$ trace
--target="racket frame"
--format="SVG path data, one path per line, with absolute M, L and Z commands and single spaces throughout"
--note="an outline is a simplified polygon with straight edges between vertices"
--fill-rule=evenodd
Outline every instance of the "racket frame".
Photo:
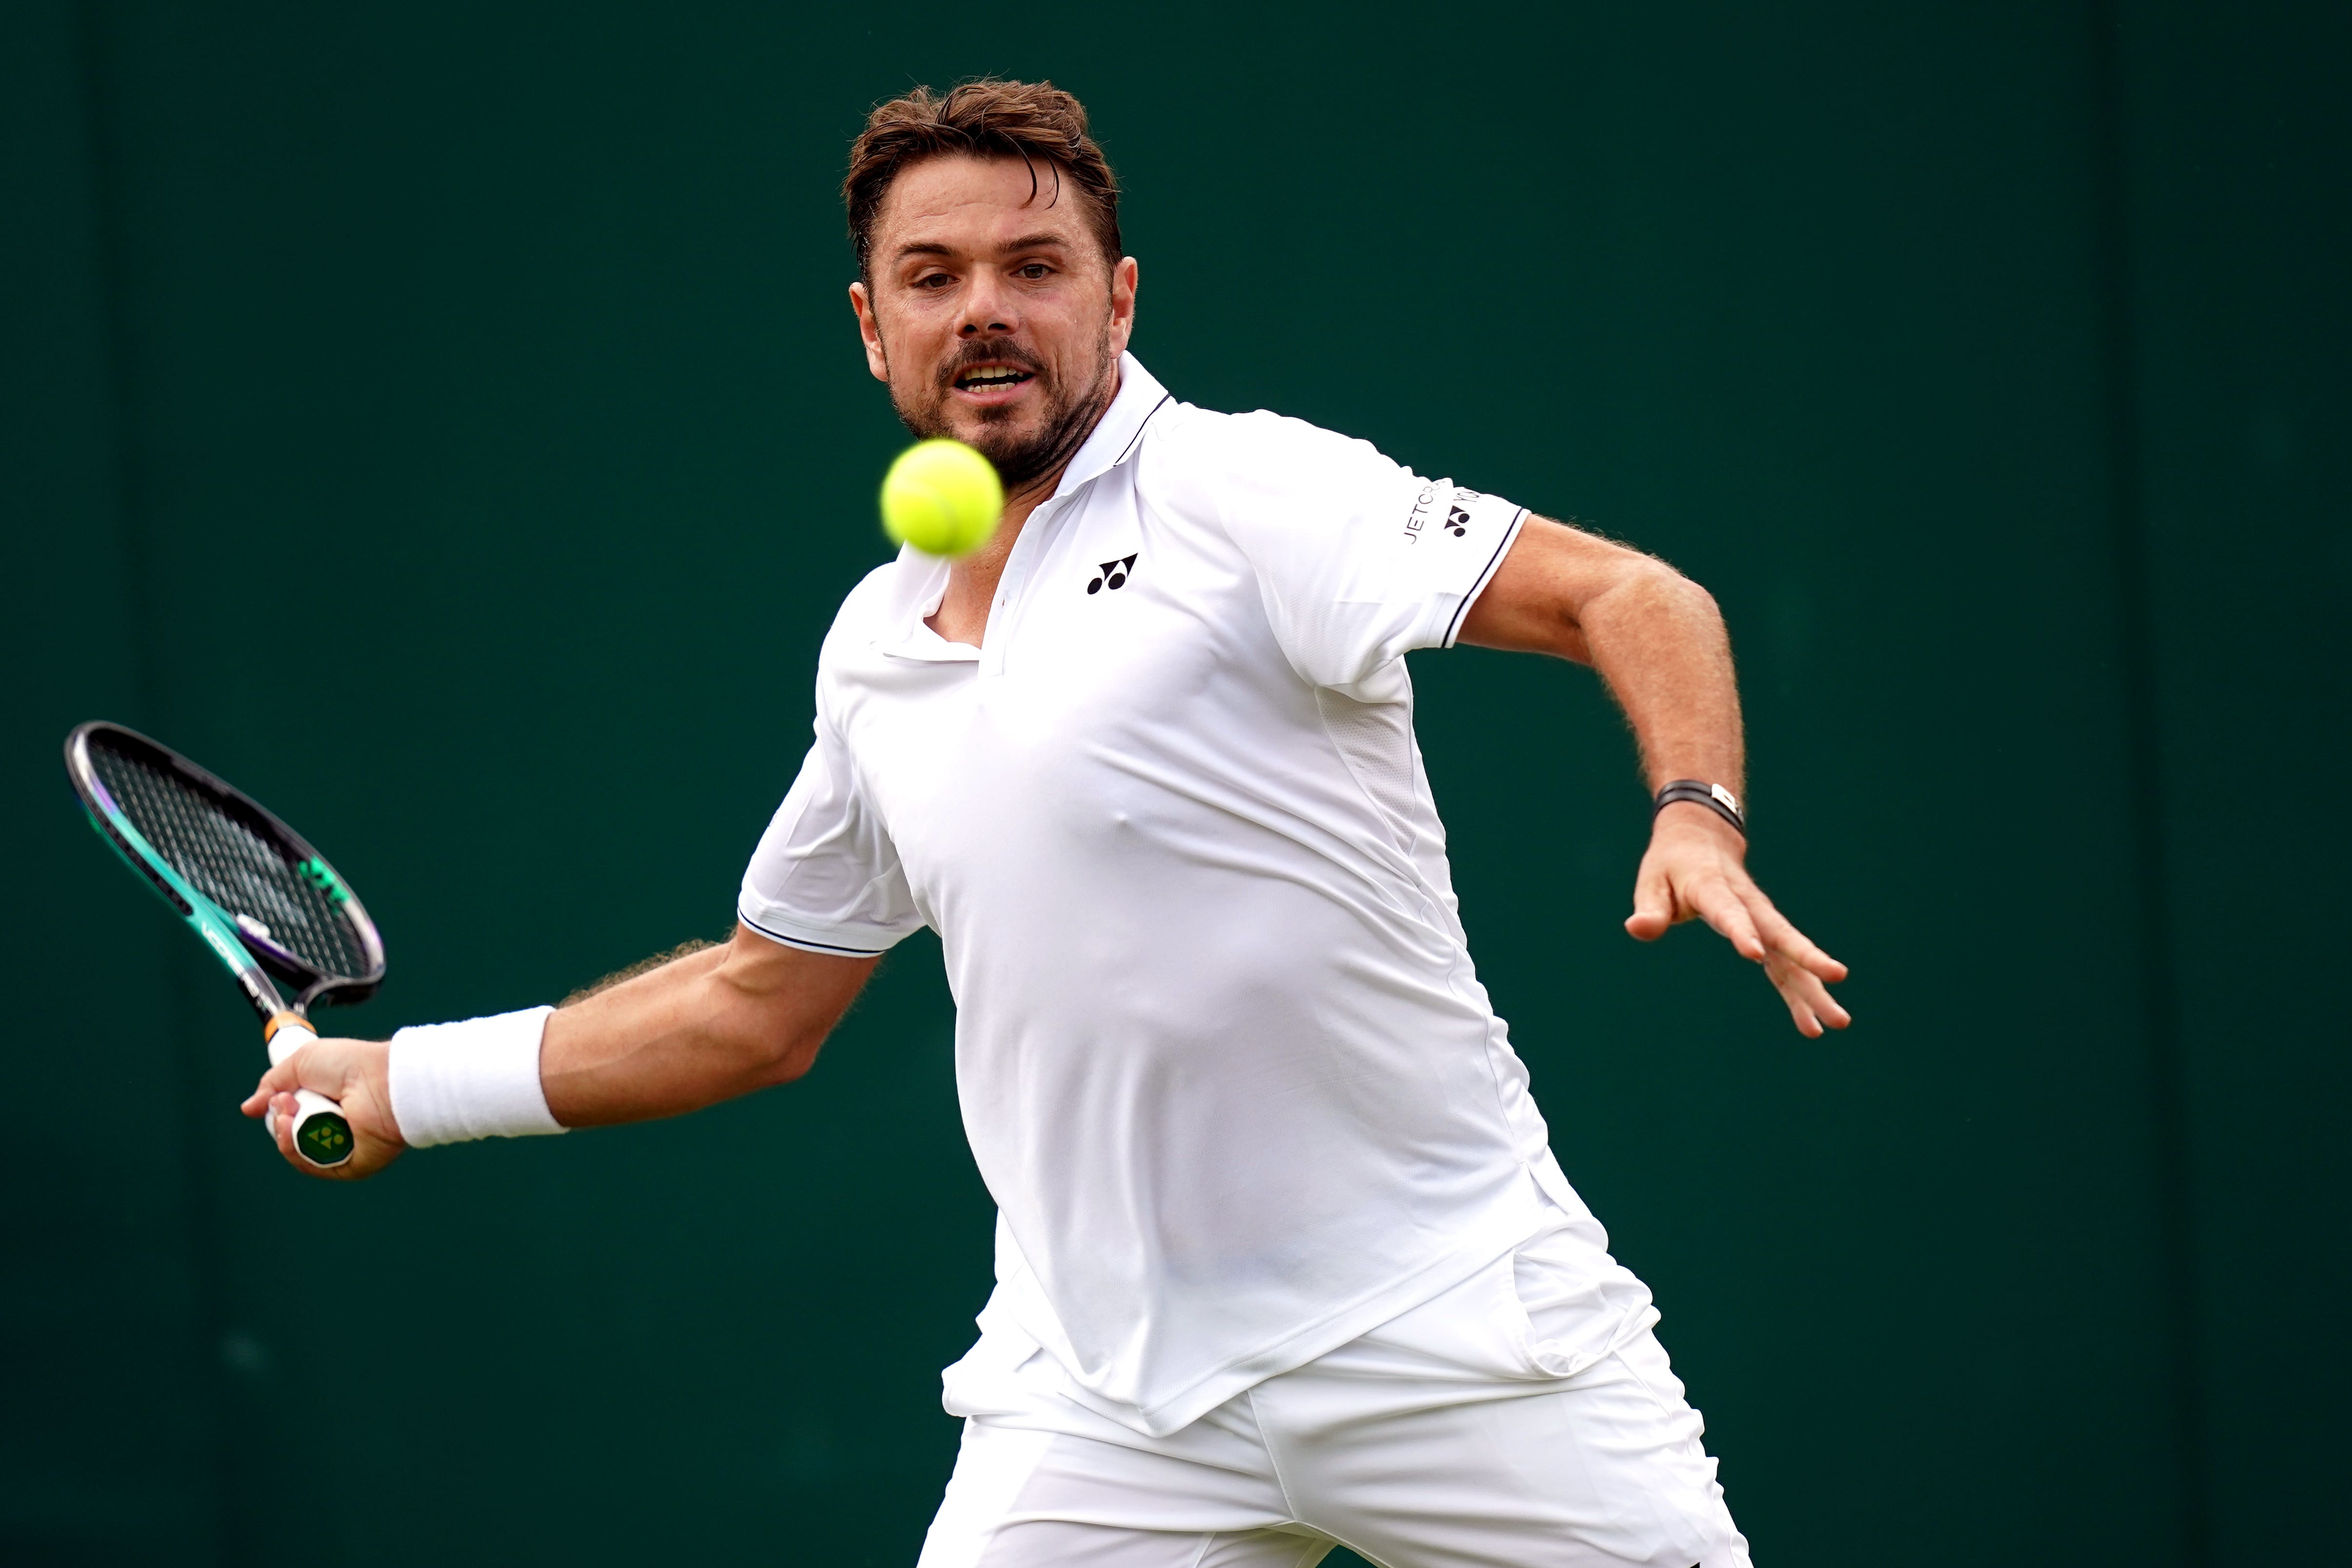
M 222 779 L 143 734 L 105 721 L 77 725 L 64 744 L 68 773 L 93 829 L 199 936 L 233 977 L 262 1023 L 273 1065 L 318 1037 L 307 1021 L 310 1006 L 348 1005 L 365 1000 L 379 989 L 385 971 L 383 942 L 373 922 L 351 889 L 310 844 L 280 819 Z M 142 835 L 100 778 L 90 753 L 91 737 L 103 733 L 110 746 L 190 781 L 203 793 L 224 798 L 298 865 L 308 865 L 342 895 L 334 901 L 369 962 L 367 974 L 327 974 L 276 942 L 247 928 L 181 875 Z M 340 1164 L 352 1150 L 349 1126 L 334 1103 L 304 1089 L 296 1130 L 299 1152 L 313 1164 Z M 290 1004 L 279 990 L 273 975 L 300 989 Z M 310 1136 L 312 1122 L 329 1118 L 336 1126 Z M 340 1154 L 333 1154 L 333 1130 L 341 1131 Z

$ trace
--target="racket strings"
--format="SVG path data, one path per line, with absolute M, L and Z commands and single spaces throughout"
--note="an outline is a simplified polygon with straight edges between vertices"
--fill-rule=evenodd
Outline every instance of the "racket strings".
M 232 916 L 243 915 L 263 926 L 262 936 L 324 975 L 353 978 L 367 973 L 371 962 L 327 890 L 301 874 L 273 838 L 259 833 L 191 784 L 137 757 L 93 748 L 91 759 L 102 783 L 138 831 L 184 879 Z

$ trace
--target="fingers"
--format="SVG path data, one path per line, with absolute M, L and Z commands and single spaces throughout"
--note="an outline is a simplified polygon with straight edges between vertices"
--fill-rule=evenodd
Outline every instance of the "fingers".
M 1851 1014 L 1829 993 L 1826 983 L 1845 980 L 1848 968 L 1822 950 L 1777 910 L 1761 890 L 1751 887 L 1748 898 L 1769 950 L 1762 961 L 1768 975 L 1780 994 L 1801 1036 L 1819 1039 L 1828 1028 L 1843 1029 L 1852 1023 Z
M 1838 982 L 1847 978 L 1848 967 L 1822 950 L 1785 918 L 1760 890 L 1750 886 L 1748 902 L 1768 949 L 1827 982 Z
M 254 1089 L 240 1105 L 241 1112 L 249 1118 L 260 1118 L 268 1112 L 273 1096 L 283 1094 L 290 1099 L 292 1090 L 301 1086 L 297 1067 L 301 1054 L 298 1052 L 284 1062 L 275 1065 L 263 1074 Z
M 1675 900 L 1670 878 L 1655 854 L 1646 855 L 1639 870 L 1634 893 L 1634 910 L 1625 922 L 1625 930 L 1637 940 L 1651 942 L 1664 935 L 1675 921 Z
M 307 1088 L 333 1099 L 341 1099 L 348 1090 L 353 1069 L 352 1048 L 356 1042 L 332 1037 L 313 1040 L 266 1071 L 240 1108 L 249 1118 L 265 1114 L 271 1096 Z
M 1673 840 L 1654 839 L 1637 876 L 1634 913 L 1625 922 L 1628 932 L 1641 941 L 1655 940 L 1680 919 L 1701 918 L 1746 958 L 1762 966 L 1788 1007 L 1796 1028 L 1808 1038 L 1819 1038 L 1829 1029 L 1845 1029 L 1853 1020 L 1826 987 L 1847 978 L 1848 967 L 1822 950 L 1782 915 L 1749 876 L 1741 861 L 1707 839 L 1681 836 Z
M 1826 983 L 1845 980 L 1848 967 L 1823 952 L 1775 910 L 1759 891 L 1754 894 L 1768 930 L 1771 951 L 1765 962 L 1766 973 L 1781 995 L 1800 1033 L 1809 1038 L 1820 1038 L 1826 1029 L 1843 1029 L 1853 1022 L 1850 1013 L 1829 993 Z
M 1853 1022 L 1850 1013 L 1829 993 L 1818 974 L 1777 953 L 1766 964 L 1767 973 L 1782 997 L 1800 1033 L 1809 1038 L 1820 1038 L 1828 1028 L 1843 1029 Z
M 1746 903 L 1727 880 L 1720 877 L 1700 881 L 1688 891 L 1687 900 L 1699 916 L 1742 955 L 1752 962 L 1764 963 L 1769 952 Z
M 293 1093 L 289 1091 L 275 1094 L 269 1098 L 268 1109 L 275 1113 L 273 1125 L 276 1142 L 281 1155 L 289 1163 L 307 1171 L 310 1163 L 299 1156 L 293 1142 L 293 1129 L 300 1110 Z

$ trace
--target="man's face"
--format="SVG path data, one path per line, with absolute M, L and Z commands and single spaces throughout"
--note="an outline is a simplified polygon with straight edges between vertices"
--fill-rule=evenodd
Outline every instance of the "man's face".
M 1131 331 L 1138 268 L 1132 258 L 1109 265 L 1089 226 L 1085 197 L 1045 163 L 1032 169 L 1021 161 L 955 155 L 930 159 L 901 173 L 890 186 L 874 227 L 869 281 L 849 286 L 872 374 L 886 383 L 901 420 L 919 437 L 953 436 L 987 454 L 1013 494 L 1066 464 L 1117 392 L 1117 364 Z

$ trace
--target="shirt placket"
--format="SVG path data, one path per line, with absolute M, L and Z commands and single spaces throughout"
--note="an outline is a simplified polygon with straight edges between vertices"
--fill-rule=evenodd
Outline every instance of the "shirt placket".
M 1006 670 L 1008 656 L 1034 565 L 1045 550 L 1053 525 L 1057 521 L 1071 498 L 1058 496 L 1040 504 L 1026 521 L 1008 559 L 992 608 L 981 654 L 980 673 L 982 677 L 1002 676 Z

